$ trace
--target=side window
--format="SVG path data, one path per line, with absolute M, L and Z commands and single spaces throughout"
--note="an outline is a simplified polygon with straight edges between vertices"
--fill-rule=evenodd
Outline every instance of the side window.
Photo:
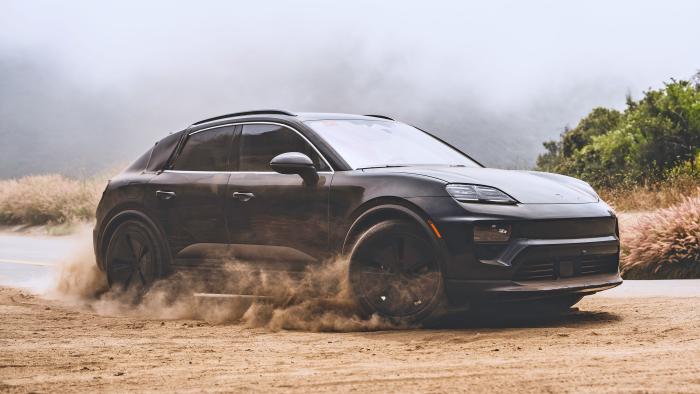
M 231 148 L 231 142 L 234 132 L 235 126 L 228 126 L 226 127 L 216 128 L 196 133 L 189 136 L 186 141 L 172 168 L 176 170 L 201 171 L 227 171 L 228 163 L 228 154 Z
M 269 164 L 274 157 L 280 154 L 288 152 L 300 152 L 305 154 L 310 157 L 318 171 L 326 171 L 331 170 L 324 161 L 323 161 L 310 144 L 305 141 L 299 134 L 292 130 L 283 126 L 263 124 L 243 125 L 240 143 L 240 152 L 239 171 L 271 171 Z

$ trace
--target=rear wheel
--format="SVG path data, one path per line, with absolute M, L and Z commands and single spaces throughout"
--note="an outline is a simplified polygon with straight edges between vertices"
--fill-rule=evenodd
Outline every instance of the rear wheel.
M 418 226 L 406 221 L 390 220 L 374 225 L 360 236 L 355 243 L 350 257 L 350 280 L 352 291 L 361 310 L 368 315 L 376 313 L 396 322 L 407 323 L 421 323 L 435 318 L 441 309 L 444 298 L 440 255 L 435 242 Z
M 139 220 L 127 220 L 119 225 L 111 235 L 105 254 L 105 264 L 108 282 L 111 288 L 117 288 L 138 294 L 144 293 L 163 273 L 163 260 L 164 252 L 157 234 L 148 226 Z

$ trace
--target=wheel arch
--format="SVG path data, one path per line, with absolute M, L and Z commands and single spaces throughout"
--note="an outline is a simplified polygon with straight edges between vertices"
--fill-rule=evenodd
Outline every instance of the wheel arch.
M 123 207 L 110 217 L 99 234 L 95 247 L 95 253 L 98 267 L 104 271 L 104 255 L 107 245 L 112 234 L 120 224 L 128 220 L 140 220 L 153 229 L 158 235 L 165 247 L 164 250 L 169 256 L 170 251 L 162 229 L 147 213 L 137 207 L 130 206 L 128 207 Z
M 421 208 L 407 200 L 393 197 L 381 197 L 368 201 L 356 209 L 351 217 L 353 218 L 352 223 L 346 232 L 341 248 L 341 254 L 348 254 L 354 242 L 363 232 L 372 226 L 383 221 L 395 219 L 399 219 L 408 220 L 416 224 L 425 231 L 428 236 L 438 245 L 440 249 L 444 252 L 444 245 L 430 226 L 431 219 Z

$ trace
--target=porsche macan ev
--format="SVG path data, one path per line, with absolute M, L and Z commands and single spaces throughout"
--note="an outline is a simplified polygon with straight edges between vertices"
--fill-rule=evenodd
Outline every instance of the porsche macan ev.
M 619 285 L 619 236 L 616 215 L 587 183 L 570 177 L 548 173 L 486 168 L 459 150 L 427 132 L 384 116 L 259 110 L 225 115 L 200 121 L 179 132 L 169 134 L 108 183 L 98 207 L 93 241 L 98 267 L 105 272 L 110 285 L 145 287 L 162 277 L 178 270 L 214 272 L 233 260 L 243 276 L 262 271 L 302 273 L 338 256 L 345 256 L 351 293 L 362 313 L 375 313 L 389 318 L 421 323 L 444 311 L 459 310 L 481 302 L 546 302 L 567 309 L 587 295 Z

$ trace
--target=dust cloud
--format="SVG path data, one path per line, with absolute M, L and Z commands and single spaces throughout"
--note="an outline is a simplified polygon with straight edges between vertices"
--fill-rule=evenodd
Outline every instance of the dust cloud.
M 347 278 L 347 260 L 340 258 L 335 258 L 312 270 L 307 270 L 299 278 L 276 272 L 247 272 L 242 274 L 236 262 L 227 263 L 223 276 L 220 272 L 214 277 L 178 272 L 156 282 L 145 294 L 139 295 L 134 292 L 109 287 L 104 273 L 97 268 L 89 236 L 85 233 L 76 240 L 75 251 L 57 269 L 54 282 L 46 292 L 45 296 L 77 306 L 101 315 L 112 316 L 126 316 L 153 319 L 187 319 L 202 320 L 216 324 L 236 324 L 251 328 L 266 328 L 271 330 L 336 331 L 366 331 L 405 328 L 376 315 L 366 317 L 361 315 L 352 299 Z M 213 289 L 230 291 L 234 284 L 237 289 L 244 289 L 245 293 L 266 298 L 232 298 L 194 297 L 194 293 L 205 293 Z

